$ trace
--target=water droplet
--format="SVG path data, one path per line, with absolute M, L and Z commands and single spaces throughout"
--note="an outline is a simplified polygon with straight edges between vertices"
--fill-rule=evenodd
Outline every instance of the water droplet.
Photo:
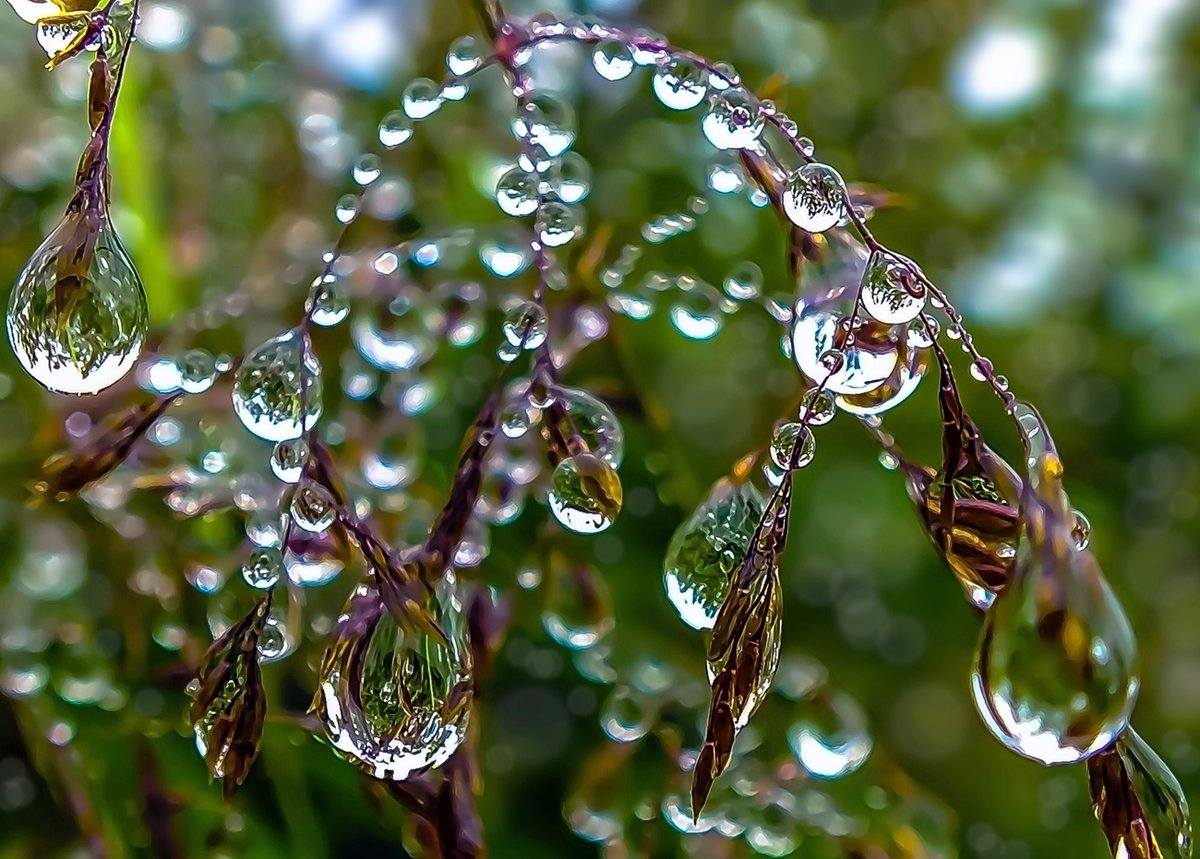
M 560 552 L 551 552 L 544 589 L 545 603 L 542 617 L 543 627 L 558 644 L 572 650 L 585 650 L 595 647 L 613 628 L 614 623 L 608 590 L 603 578 L 589 565 L 568 558 Z
M 622 486 L 616 471 L 598 456 L 590 453 L 581 453 L 561 460 L 555 469 L 548 498 L 551 510 L 558 521 L 569 530 L 583 534 L 591 534 L 606 530 L 621 510 L 623 498 Z
M 702 129 L 709 142 L 718 149 L 727 150 L 753 148 L 762 135 L 764 120 L 755 99 L 744 90 L 731 88 L 713 97 L 710 107 L 702 121 Z
M 575 138 L 573 109 L 566 101 L 546 95 L 539 95 L 526 105 L 523 111 L 513 120 L 512 129 L 515 136 L 541 149 L 550 158 L 557 158 L 570 148 Z
M 536 174 L 526 171 L 519 167 L 513 167 L 502 175 L 497 183 L 496 194 L 497 202 L 502 211 L 511 216 L 520 217 L 529 215 L 536 211 L 538 206 L 538 196 L 539 180 Z
M 425 119 L 439 110 L 443 103 L 443 99 L 440 87 L 433 81 L 427 78 L 419 78 L 410 82 L 403 93 L 402 102 L 404 111 L 410 119 L 417 120 Z
M 616 40 L 607 40 L 598 44 L 592 55 L 593 66 L 599 75 L 608 81 L 616 81 L 628 77 L 632 72 L 635 65 L 632 53 L 624 43 Z
M 349 297 L 344 283 L 341 278 L 331 276 L 323 279 L 316 287 L 310 311 L 310 317 L 314 323 L 323 327 L 329 327 L 339 324 L 348 316 L 350 308 Z
M 910 260 L 897 254 L 877 250 L 872 256 L 864 275 L 862 299 L 864 308 L 874 319 L 886 324 L 905 324 L 915 319 L 925 307 L 925 289 L 917 280 L 914 272 L 919 270 Z
M 472 700 L 470 659 L 465 640 L 465 625 L 452 574 L 443 578 L 430 598 L 429 609 L 446 638 L 418 629 L 401 628 L 378 604 L 378 596 L 361 585 L 352 598 L 336 636 L 322 663 L 316 711 L 334 748 L 375 777 L 400 781 L 414 773 L 443 765 L 466 738 Z
M 412 122 L 404 112 L 397 110 L 387 114 L 380 123 L 378 133 L 380 143 L 388 149 L 396 148 L 411 139 L 414 130 Z
M 810 233 L 821 233 L 837 225 L 844 215 L 846 191 L 842 178 L 834 169 L 824 164 L 812 163 L 799 168 L 790 178 L 784 197 L 784 208 L 787 215 L 796 225 Z
M 867 328 L 857 331 L 853 345 L 845 346 L 845 331 L 842 318 L 835 313 L 815 307 L 801 307 L 793 324 L 791 341 L 793 358 L 803 373 L 815 383 L 823 383 L 826 389 L 836 393 L 859 394 L 868 392 L 884 384 L 896 369 L 900 359 L 900 348 L 888 330 Z
M 581 226 L 577 210 L 559 201 L 550 201 L 543 204 L 538 211 L 536 234 L 545 247 L 558 247 L 567 244 L 581 232 Z
M 506 339 L 513 347 L 534 350 L 542 346 L 548 335 L 548 318 L 544 309 L 534 302 L 525 300 L 515 305 L 508 313 L 501 328 Z
M 217 377 L 216 360 L 209 351 L 202 349 L 193 349 L 183 354 L 177 362 L 180 373 L 180 385 L 183 391 L 190 394 L 200 394 L 210 389 Z
M 1073 513 L 1072 535 L 1075 541 L 1075 545 L 1078 550 L 1084 550 L 1089 547 L 1092 529 L 1090 521 L 1081 511 L 1075 510 Z
M 298 437 L 314 425 L 321 414 L 321 372 L 319 363 L 305 335 L 303 350 L 299 331 L 290 330 L 268 340 L 250 352 L 239 367 L 232 394 L 235 413 L 250 432 L 264 440 L 279 441 Z M 301 415 L 302 399 L 304 408 L 303 419 Z M 301 357 L 302 350 L 304 357 L 302 370 Z
M 802 414 L 807 417 L 807 423 L 811 426 L 820 426 L 829 423 L 835 415 L 836 407 L 834 398 L 828 391 L 814 387 L 805 393 L 802 402 Z
M 241 570 L 243 578 L 250 587 L 264 590 L 272 588 L 280 579 L 284 572 L 283 556 L 277 548 L 259 548 L 254 551 L 243 565 Z
M 482 56 L 478 40 L 472 35 L 466 35 L 455 41 L 448 51 L 446 58 L 446 65 L 451 74 L 458 76 L 468 75 L 478 69 L 482 64 Z
M 1014 573 L 986 615 L 971 681 L 975 702 L 987 727 L 1011 750 L 1046 764 L 1075 762 L 1101 751 L 1126 729 L 1138 690 L 1136 643 L 1127 618 L 1089 551 L 1076 549 L 1071 508 L 1061 484 L 1062 466 L 1042 420 L 1032 408 L 1021 403 L 1017 411 L 1031 468 L 1022 493 L 1021 512 L 1025 522 Z
M 758 490 L 749 482 L 735 483 L 726 477 L 714 484 L 706 498 L 679 527 L 671 538 L 664 559 L 664 584 L 668 598 L 684 622 L 696 629 L 711 629 L 727 593 L 730 577 L 746 555 L 753 534 L 763 514 L 764 502 Z
M 763 278 L 761 269 L 755 262 L 745 261 L 736 266 L 729 274 L 724 281 L 724 287 L 726 294 L 739 301 L 746 301 L 755 299 L 761 294 Z
M 290 506 L 291 517 L 295 524 L 304 530 L 313 533 L 322 533 L 331 527 L 337 515 L 335 502 L 328 489 L 314 480 L 302 479 L 293 494 Z
M 930 365 L 930 351 L 926 349 L 917 349 L 905 342 L 899 346 L 896 367 L 888 378 L 868 392 L 857 394 L 838 394 L 836 404 L 846 412 L 862 417 L 878 416 L 905 401 L 918 387 Z
M 659 67 L 653 78 L 653 91 L 664 105 L 675 110 L 686 110 L 696 107 L 703 99 L 707 90 L 707 75 L 695 64 L 683 57 L 672 57 Z
M 715 297 L 709 289 L 694 288 L 682 294 L 670 309 L 670 318 L 673 325 L 683 336 L 695 340 L 707 340 L 716 336 L 721 330 L 724 324 L 724 319 Z
M 614 687 L 603 707 L 600 716 L 600 725 L 605 734 L 616 742 L 625 743 L 633 742 L 645 736 L 653 725 L 655 711 L 650 702 L 644 694 L 625 685 Z
M 811 462 L 815 455 L 815 437 L 810 428 L 797 421 L 782 423 L 774 432 L 771 443 L 770 452 L 772 461 L 781 469 L 803 468 Z
M 138 360 L 147 330 L 147 299 L 141 280 L 111 224 L 106 211 L 101 210 L 99 224 L 94 226 L 79 212 L 68 213 L 26 263 L 10 295 L 7 319 L 8 337 L 18 361 L 31 377 L 51 391 L 69 394 L 95 394 L 123 378 Z
M 382 163 L 380 157 L 373 153 L 366 153 L 356 161 L 352 169 L 352 175 L 355 182 L 363 186 L 368 186 L 377 180 L 382 172 Z
M 591 168 L 587 161 L 576 152 L 569 152 L 556 162 L 549 172 L 547 181 L 554 192 L 562 202 L 572 204 L 580 202 L 586 198 L 590 192 Z
M 866 761 L 872 749 L 872 741 L 867 729 L 866 718 L 857 703 L 847 695 L 835 691 L 819 690 L 801 703 L 799 717 L 788 730 L 788 740 L 796 759 L 811 776 L 821 779 L 834 779 L 843 777 L 859 769 Z
M 280 441 L 275 447 L 272 453 L 270 463 L 273 472 L 279 480 L 291 484 L 298 482 L 309 457 L 309 450 L 307 442 L 301 437 Z
M 360 211 L 362 199 L 359 195 L 350 193 L 340 197 L 335 206 L 334 216 L 337 221 L 344 225 L 348 225 L 356 219 Z
M 552 389 L 553 398 L 560 402 L 566 410 L 571 430 L 584 442 L 591 453 L 600 457 L 614 469 L 622 463 L 624 451 L 624 431 L 616 415 L 606 403 L 583 390 L 559 385 Z

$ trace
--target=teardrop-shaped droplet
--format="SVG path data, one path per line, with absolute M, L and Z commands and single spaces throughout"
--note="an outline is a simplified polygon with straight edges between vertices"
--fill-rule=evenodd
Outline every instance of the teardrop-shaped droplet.
M 711 104 L 702 121 L 702 130 L 709 142 L 718 149 L 746 149 L 756 145 L 762 134 L 765 123 L 759 105 L 753 97 L 743 89 L 731 88 L 713 97 Z
M 865 272 L 862 287 L 862 301 L 864 309 L 877 321 L 887 324 L 905 324 L 916 318 L 925 307 L 925 290 L 915 273 L 919 271 L 912 261 L 892 252 L 876 251 L 872 256 Z
M 609 40 L 599 43 L 593 52 L 592 58 L 593 66 L 599 75 L 605 79 L 611 81 L 621 80 L 629 76 L 634 68 L 634 59 L 631 51 L 623 42 L 615 40 Z
M 1188 859 L 1192 855 L 1190 815 L 1186 798 L 1177 779 L 1154 751 L 1131 727 L 1121 737 L 1116 744 L 1088 761 L 1089 781 L 1095 814 L 1103 829 L 1114 857 L 1129 859 Z
M 558 521 L 569 530 L 583 534 L 591 534 L 606 530 L 612 523 L 622 507 L 623 491 L 620 479 L 615 470 L 599 456 L 584 452 L 562 459 L 555 469 L 548 497 L 551 510 Z
M 584 650 L 594 647 L 612 630 L 614 623 L 608 589 L 603 577 L 592 567 L 555 551 L 548 556 L 544 587 L 545 603 L 542 618 L 544 629 L 559 644 L 572 650 Z
M 503 334 L 510 345 L 527 350 L 535 350 L 545 343 L 549 329 L 548 317 L 544 309 L 533 301 L 522 301 L 512 308 L 507 315 L 502 326 Z
M 691 61 L 683 57 L 673 57 L 660 66 L 653 78 L 653 91 L 664 105 L 675 110 L 686 110 L 696 107 L 703 99 L 707 91 L 707 77 L 704 71 Z
M 69 212 L 26 263 L 11 293 L 7 317 L 8 336 L 17 359 L 29 375 L 50 391 L 71 394 L 93 394 L 114 384 L 130 370 L 139 357 L 147 329 L 147 301 L 144 288 L 105 211 L 91 213 Z
M 1095 754 L 1111 744 L 1126 728 L 1139 690 L 1136 645 L 1128 620 L 1090 552 L 1076 549 L 1072 511 L 1061 482 L 1062 465 L 1041 419 L 1033 409 L 1020 403 L 1015 413 L 1023 427 L 1030 468 L 1020 504 L 1025 526 L 1012 579 L 1001 591 L 985 618 L 972 679 L 975 702 L 988 728 L 1010 749 L 1046 764 L 1071 763 Z
M 298 437 L 314 426 L 321 413 L 321 368 L 305 334 L 302 346 L 301 334 L 295 330 L 290 330 L 266 341 L 248 354 L 239 368 L 232 394 L 235 413 L 250 432 L 264 440 L 279 441 Z
M 841 176 L 832 167 L 818 163 L 811 163 L 799 168 L 790 178 L 784 194 L 784 210 L 793 223 L 810 233 L 819 233 L 834 227 L 842 219 L 845 209 L 845 187 Z
M 586 445 L 589 451 L 603 459 L 610 466 L 617 469 L 623 460 L 624 450 L 624 431 L 616 415 L 606 403 L 583 390 L 560 385 L 555 385 L 552 390 L 553 397 L 565 408 L 571 429 Z
M 322 533 L 330 528 L 337 515 L 336 504 L 328 489 L 316 481 L 305 478 L 298 485 L 292 497 L 290 508 L 292 519 L 300 528 L 311 533 Z
M 430 631 L 403 628 L 382 608 L 377 592 L 361 584 L 350 600 L 321 668 L 315 712 L 323 722 L 330 742 L 335 748 L 376 778 L 401 781 L 413 774 L 443 765 L 466 738 L 472 698 L 471 663 L 465 640 L 465 624 L 453 574 L 446 575 L 430 595 L 428 609 L 444 636 L 436 636 Z
M 799 715 L 788 731 L 788 741 L 798 762 L 813 777 L 821 779 L 836 779 L 852 773 L 864 764 L 873 748 L 865 716 L 858 704 L 850 697 L 838 691 L 820 689 L 799 704 Z
M 258 589 L 270 589 L 279 581 L 284 572 L 284 564 L 281 552 L 277 548 L 269 547 L 256 549 L 242 566 L 242 575 L 247 584 Z
M 746 555 L 754 531 L 762 517 L 764 502 L 758 490 L 749 482 L 736 483 L 728 478 L 722 478 L 713 485 L 707 497 L 679 527 L 671 538 L 664 560 L 664 584 L 668 598 L 684 622 L 696 629 L 711 629 L 729 588 L 730 577 Z

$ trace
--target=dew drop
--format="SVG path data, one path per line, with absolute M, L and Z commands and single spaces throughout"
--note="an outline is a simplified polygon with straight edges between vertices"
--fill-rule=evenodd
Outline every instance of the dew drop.
M 844 215 L 846 190 L 841 176 L 832 168 L 824 164 L 815 163 L 802 166 L 790 177 L 784 196 L 784 208 L 787 215 L 796 225 L 810 233 L 821 233 L 837 225 Z
M 603 78 L 610 81 L 622 80 L 631 74 L 635 65 L 633 55 L 629 48 L 622 42 L 615 40 L 607 40 L 598 44 L 592 55 L 593 66 L 598 74 Z
M 886 324 L 906 324 L 918 317 L 925 305 L 925 291 L 914 275 L 915 263 L 899 255 L 884 251 L 876 251 L 871 257 L 864 275 L 862 297 L 863 307 L 874 319 Z
M 702 131 L 713 146 L 723 150 L 732 150 L 752 148 L 758 143 L 764 129 L 764 120 L 755 99 L 741 88 L 731 88 L 713 97 L 710 107 L 702 121 Z
M 536 174 L 527 171 L 518 166 L 510 169 L 501 176 L 497 184 L 496 193 L 497 203 L 502 211 L 511 216 L 518 217 L 530 215 L 538 209 L 539 180 Z
M 576 210 L 559 201 L 550 201 L 543 204 L 538 211 L 536 234 L 545 247 L 559 247 L 568 243 L 580 233 L 582 228 Z
M 548 318 L 545 310 L 533 301 L 522 301 L 511 309 L 503 322 L 502 331 L 508 343 L 515 348 L 529 350 L 536 350 L 546 341 L 548 334 Z
M 266 590 L 272 588 L 280 579 L 284 572 L 283 556 L 277 548 L 259 548 L 254 551 L 243 565 L 241 570 L 243 578 L 248 585 L 254 588 Z
M 819 779 L 837 779 L 856 771 L 865 763 L 872 749 L 872 740 L 868 732 L 866 719 L 861 709 L 855 701 L 843 693 L 819 690 L 800 704 L 800 716 L 788 730 L 788 741 L 798 762 L 812 776 Z
M 473 35 L 466 35 L 455 41 L 448 51 L 446 58 L 446 65 L 451 74 L 457 76 L 468 75 L 482 66 L 482 57 L 479 42 Z
M 239 367 L 232 394 L 235 413 L 250 432 L 266 441 L 280 441 L 297 437 L 314 426 L 321 413 L 321 368 L 306 336 L 302 347 L 301 334 L 295 330 L 290 330 L 268 340 L 250 352 Z
M 589 453 L 580 453 L 561 460 L 554 470 L 548 499 L 551 510 L 557 520 L 566 528 L 577 533 L 592 534 L 606 530 L 612 523 L 621 509 L 623 498 L 622 486 L 616 471 L 599 456 Z
M 286 483 L 293 484 L 298 482 L 309 457 L 309 450 L 307 442 L 301 437 L 278 442 L 272 453 L 270 463 L 272 471 L 279 480 Z
M 696 107 L 703 99 L 707 90 L 707 76 L 696 64 L 682 57 L 673 57 L 660 66 L 653 78 L 653 90 L 660 101 L 666 106 L 675 110 L 686 110 Z
M 443 103 L 443 99 L 440 88 L 435 82 L 427 78 L 419 78 L 410 82 L 403 93 L 402 104 L 405 113 L 410 119 L 417 120 L 425 119 L 438 111 Z
M 304 478 L 298 485 L 293 494 L 290 506 L 291 516 L 296 525 L 306 531 L 317 534 L 323 533 L 330 528 L 336 517 L 336 507 L 333 497 L 325 487 L 316 481 Z
M 193 349 L 183 354 L 177 362 L 180 374 L 180 386 L 183 391 L 190 394 L 200 394 L 211 388 L 217 377 L 216 359 L 205 349 Z
M 771 459 L 777 467 L 786 470 L 806 467 L 815 457 L 815 437 L 810 428 L 796 421 L 782 423 L 775 431 L 772 438 L 770 450 Z
M 381 144 L 390 150 L 405 143 L 412 137 L 414 129 L 411 120 L 403 111 L 396 110 L 389 113 L 384 117 L 379 126 L 378 135 Z

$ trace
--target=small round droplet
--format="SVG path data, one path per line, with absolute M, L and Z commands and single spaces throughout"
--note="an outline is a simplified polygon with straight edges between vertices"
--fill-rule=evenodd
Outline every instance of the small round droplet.
M 832 420 L 836 412 L 835 398 L 831 392 L 817 388 L 809 390 L 804 396 L 802 403 L 803 414 L 807 416 L 807 423 L 812 426 L 818 426 L 827 424 Z
M 551 200 L 540 207 L 535 232 L 545 247 L 559 247 L 568 243 L 580 233 L 581 227 L 576 210 L 561 202 Z
M 729 274 L 724 281 L 724 287 L 726 294 L 738 301 L 750 301 L 760 296 L 762 290 L 763 276 L 761 269 L 755 262 L 745 261 L 736 266 Z
M 796 225 L 810 233 L 821 233 L 836 225 L 843 218 L 845 203 L 845 187 L 841 176 L 832 168 L 826 165 L 814 163 L 801 167 L 790 177 L 783 201 L 786 214 Z
M 403 108 L 408 117 L 414 120 L 419 120 L 427 118 L 439 110 L 443 103 L 443 99 L 440 87 L 433 81 L 427 78 L 418 78 L 409 83 L 404 92 L 402 100 Z
M 336 205 L 334 213 L 336 220 L 344 225 L 348 225 L 356 219 L 360 211 L 362 199 L 358 194 L 347 194 L 340 197 Z
M 277 548 L 259 548 L 254 551 L 242 566 L 242 575 L 247 584 L 254 588 L 266 590 L 272 588 L 282 577 L 284 570 L 283 556 Z
M 295 438 L 279 442 L 275 447 L 272 453 L 270 462 L 272 471 L 280 481 L 291 484 L 298 482 L 309 457 L 309 450 L 307 442 L 302 438 Z
M 592 56 L 593 66 L 599 75 L 608 81 L 616 81 L 628 77 L 633 71 L 635 64 L 631 50 L 622 42 L 615 40 L 606 40 L 597 45 Z
M 523 301 L 509 312 L 502 326 L 505 339 L 514 347 L 532 350 L 539 348 L 546 340 L 548 333 L 548 319 L 545 310 L 533 301 Z
M 407 142 L 413 136 L 413 124 L 407 115 L 402 111 L 397 110 L 389 113 L 384 117 L 379 126 L 378 136 L 381 144 L 390 150 Z
M 536 174 L 514 166 L 501 176 L 497 184 L 496 193 L 497 203 L 502 211 L 511 216 L 520 217 L 533 214 L 538 209 L 539 180 Z
M 755 146 L 762 135 L 764 123 L 757 101 L 743 89 L 731 88 L 713 97 L 709 110 L 702 120 L 702 129 L 709 142 L 718 149 L 727 150 L 747 149 Z
M 799 422 L 793 421 L 781 424 L 776 430 L 773 436 L 770 450 L 772 461 L 781 469 L 803 468 L 811 462 L 815 454 L 815 438 L 810 428 Z
M 336 517 L 336 507 L 333 497 L 324 486 L 312 480 L 305 479 L 300 482 L 293 494 L 290 509 L 292 519 L 297 526 L 312 533 L 322 533 L 330 528 Z
M 193 349 L 185 353 L 178 361 L 181 387 L 184 392 L 191 394 L 198 394 L 207 391 L 213 384 L 217 376 L 216 360 L 211 353 L 203 349 Z
M 371 185 L 382 174 L 382 163 L 380 157 L 373 153 L 366 153 L 356 161 L 352 169 L 352 175 L 355 182 L 363 186 Z
M 470 74 L 480 67 L 482 63 L 482 56 L 478 40 L 472 35 L 466 35 L 457 40 L 448 51 L 446 58 L 446 66 L 452 75 L 459 76 Z
M 682 57 L 672 57 L 656 71 L 653 80 L 653 89 L 656 95 L 665 106 L 675 110 L 687 110 L 695 107 L 702 101 L 707 90 L 707 76 L 696 64 Z
M 561 460 L 555 469 L 548 498 L 551 510 L 558 521 L 569 530 L 582 534 L 591 534 L 606 530 L 612 523 L 621 509 L 623 498 L 623 489 L 616 471 L 601 458 L 591 453 L 581 453 Z
M 1072 536 L 1074 539 L 1076 548 L 1081 551 L 1087 548 L 1090 543 L 1092 528 L 1090 521 L 1080 510 L 1073 510 L 1074 519 L 1072 529 Z

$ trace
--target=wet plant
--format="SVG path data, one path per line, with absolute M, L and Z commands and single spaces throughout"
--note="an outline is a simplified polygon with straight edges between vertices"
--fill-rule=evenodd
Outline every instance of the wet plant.
M 287 659 L 312 632 L 324 642 L 308 713 L 292 715 L 413 815 L 416 844 L 430 855 L 482 856 L 484 837 L 478 810 L 481 700 L 509 618 L 509 599 L 486 563 L 493 534 L 537 499 L 548 509 L 517 586 L 543 589 L 542 625 L 586 678 L 613 685 L 600 722 L 610 742 L 586 763 L 563 813 L 580 838 L 633 853 L 653 850 L 653 819 L 701 840 L 695 855 L 725 855 L 719 841 L 736 840 L 763 855 L 789 855 L 802 840 L 831 855 L 949 856 L 931 801 L 887 761 L 876 761 L 863 710 L 812 663 L 783 654 L 783 569 L 795 492 L 832 421 L 862 423 L 900 475 L 934 547 L 983 618 L 970 689 L 983 722 L 1004 746 L 1043 766 L 1081 765 L 1113 856 L 1190 856 L 1190 823 L 1179 783 L 1129 725 L 1141 682 L 1133 630 L 1088 544 L 1088 521 L 1070 505 L 1062 460 L 1038 411 L 1018 398 L 977 347 L 960 311 L 914 261 L 882 244 L 869 224 L 888 196 L 846 182 L 785 113 L 744 85 L 736 71 L 652 35 L 590 19 L 509 19 L 494 2 L 478 3 L 482 31 L 450 47 L 444 80 L 416 79 L 378 126 L 379 147 L 354 162 L 351 191 L 334 204 L 337 231 L 294 318 L 236 358 L 193 348 L 140 358 L 148 327 L 145 292 L 109 221 L 108 137 L 138 21 L 138 0 L 103 0 L 81 10 L 34 3 L 33 21 L 54 65 L 93 49 L 88 109 L 91 132 L 66 215 L 21 273 L 9 304 L 8 335 L 22 367 L 51 392 L 95 395 L 132 371 L 151 396 L 46 463 L 34 488 L 42 501 L 75 497 L 112 512 L 136 490 L 162 490 L 169 508 L 186 517 L 233 510 L 245 535 L 241 556 L 219 562 L 241 570 L 243 611 L 212 601 L 212 645 L 193 664 L 191 719 L 199 752 L 228 795 L 251 777 L 270 709 L 259 666 Z M 610 530 L 623 514 L 625 436 L 614 406 L 569 378 L 575 358 L 621 327 L 651 317 L 661 306 L 681 337 L 705 342 L 745 307 L 765 314 L 796 373 L 795 401 L 760 447 L 736 461 L 673 535 L 662 570 L 665 595 L 685 625 L 712 635 L 694 654 L 705 681 L 645 657 L 624 665 L 610 647 L 612 598 L 582 539 Z M 595 74 L 613 84 L 646 71 L 652 93 L 667 111 L 696 111 L 710 161 L 705 192 L 645 222 L 640 238 L 615 250 L 589 236 L 590 166 L 579 153 L 573 107 L 539 85 L 536 58 L 563 45 L 589 53 Z M 488 76 L 502 82 L 512 147 L 494 178 L 494 202 L 509 223 L 465 237 L 429 234 L 416 213 L 390 213 L 384 156 L 406 147 L 427 121 L 485 87 Z M 774 215 L 785 237 L 789 282 L 776 290 L 750 260 L 727 274 L 719 288 L 692 274 L 637 273 L 643 250 L 693 232 L 715 196 L 734 193 Z M 437 496 L 411 491 L 424 464 L 414 421 L 443 395 L 426 367 L 493 334 L 494 360 L 475 389 L 477 410 Z M 883 425 L 883 415 L 905 403 L 936 367 L 942 462 L 932 467 L 909 460 Z M 963 352 L 971 375 L 995 395 L 1025 453 L 1014 467 L 993 450 L 964 406 L 947 351 Z M 206 417 L 198 432 L 226 432 L 237 440 L 206 451 L 200 471 L 163 466 L 153 435 L 175 412 Z M 754 715 L 775 690 L 797 713 L 781 757 L 754 733 Z M 335 621 L 304 625 L 305 593 L 345 580 Z M 463 257 L 466 244 L 484 267 L 484 282 L 426 275 Z M 870 799 L 833 796 L 839 779 L 861 770 L 871 787 Z M 322 340 L 343 347 L 339 360 L 317 357 Z

